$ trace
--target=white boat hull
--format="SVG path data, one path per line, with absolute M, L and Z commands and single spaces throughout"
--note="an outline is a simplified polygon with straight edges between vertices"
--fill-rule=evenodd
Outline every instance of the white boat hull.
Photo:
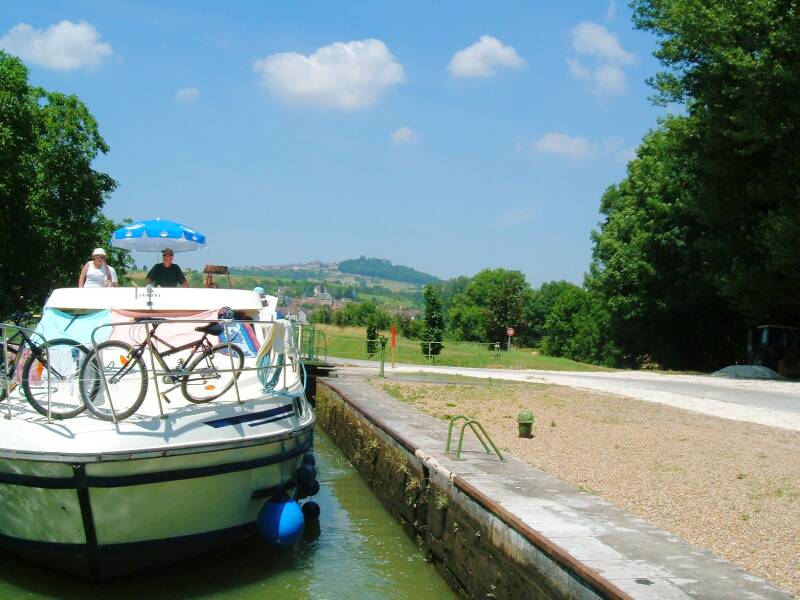
M 311 449 L 313 432 L 309 426 L 277 441 L 272 435 L 262 440 L 250 438 L 247 445 L 209 452 L 201 451 L 165 457 L 76 463 L 6 459 L 0 460 L 0 501 L 4 509 L 0 514 L 0 545 L 69 572 L 102 579 L 178 560 L 210 550 L 228 541 L 253 535 L 257 515 L 266 498 L 294 487 L 294 476 L 303 454 Z

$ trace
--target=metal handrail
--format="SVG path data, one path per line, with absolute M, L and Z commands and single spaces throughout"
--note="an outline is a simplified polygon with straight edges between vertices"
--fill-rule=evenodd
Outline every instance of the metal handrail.
M 19 367 L 23 366 L 19 364 L 20 355 L 24 348 L 29 342 L 23 339 L 14 360 L 14 369 L 10 374 L 6 372 L 8 365 L 8 342 L 7 329 L 12 328 L 18 331 L 23 331 L 31 338 L 40 338 L 43 342 L 40 348 L 44 350 L 47 370 L 47 422 L 52 424 L 51 391 L 52 387 L 50 383 L 51 375 L 51 364 L 49 352 L 48 341 L 41 333 L 33 329 L 20 325 L 14 325 L 6 323 L 0 323 L 0 329 L 2 329 L 2 349 L 3 371 L 0 375 L 3 379 L 3 384 L 6 392 L 5 396 L 7 403 L 7 414 L 3 417 L 8 420 L 12 419 L 11 408 L 11 391 L 9 385 L 9 379 L 13 377 Z
M 482 425 L 475 419 L 462 415 L 456 415 L 450 419 L 448 431 L 448 437 L 445 449 L 445 453 L 450 451 L 452 430 L 456 422 L 463 419 L 466 422 L 461 426 L 456 454 L 456 460 L 461 460 L 461 455 L 465 430 L 468 425 L 483 446 L 487 454 L 491 452 L 486 442 L 490 445 L 492 450 L 496 453 L 501 462 L 507 462 Z M 480 430 L 480 434 L 476 430 L 475 426 Z M 482 440 L 481 433 L 486 441 Z
M 327 338 L 325 332 L 318 328 L 313 324 L 306 324 L 289 321 L 295 325 L 297 333 L 293 336 L 302 360 L 315 360 L 320 359 L 324 354 L 323 362 L 327 360 L 328 349 L 327 346 Z

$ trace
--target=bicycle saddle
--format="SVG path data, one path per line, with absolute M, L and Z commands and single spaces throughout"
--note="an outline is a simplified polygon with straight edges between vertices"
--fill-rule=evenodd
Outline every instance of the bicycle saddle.
M 219 323 L 209 323 L 204 325 L 196 327 L 195 330 L 202 333 L 206 333 L 211 335 L 218 336 L 224 331 L 224 326 Z

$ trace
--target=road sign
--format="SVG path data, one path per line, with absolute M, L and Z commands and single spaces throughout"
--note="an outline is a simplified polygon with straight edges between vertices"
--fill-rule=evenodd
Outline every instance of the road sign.
M 506 332 L 509 337 L 511 337 L 515 335 L 515 329 L 512 327 L 508 327 Z

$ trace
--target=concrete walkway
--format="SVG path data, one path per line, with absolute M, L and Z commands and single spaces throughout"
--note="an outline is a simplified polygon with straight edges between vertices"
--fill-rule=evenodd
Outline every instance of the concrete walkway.
M 417 455 L 435 463 L 438 469 L 458 475 L 519 519 L 636 600 L 743 599 L 791 599 L 791 595 L 694 546 L 623 511 L 596 496 L 585 493 L 512 457 L 502 464 L 494 455 L 486 455 L 475 441 L 464 455 L 466 460 L 456 461 L 454 455 L 443 453 L 448 423 L 417 411 L 407 404 L 398 401 L 366 381 L 362 372 L 340 367 L 338 376 L 328 381 L 346 395 L 353 406 L 390 434 L 395 434 L 414 444 Z
M 634 371 L 595 372 L 545 371 L 398 364 L 394 370 L 386 364 L 386 373 L 426 372 L 505 380 L 554 384 L 630 397 L 646 401 L 660 403 L 713 416 L 800 431 L 800 382 L 741 380 L 698 375 L 676 375 Z M 341 365 L 348 365 L 369 369 L 371 373 L 377 373 L 378 363 L 374 361 L 332 358 L 331 362 Z

